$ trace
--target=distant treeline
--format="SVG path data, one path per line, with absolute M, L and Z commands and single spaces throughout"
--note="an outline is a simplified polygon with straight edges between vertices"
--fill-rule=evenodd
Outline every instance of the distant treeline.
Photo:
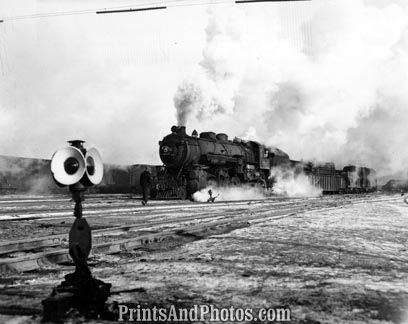
M 383 185 L 381 189 L 384 191 L 389 192 L 408 192 L 408 180 L 390 180 L 384 185 Z
M 4 156 L 0 156 L 0 194 L 20 193 L 43 194 L 64 193 L 68 190 L 57 186 L 52 177 L 50 170 L 50 160 Z M 153 177 L 156 173 L 157 166 L 147 165 L 133 165 L 125 166 L 106 164 L 104 166 L 104 176 L 101 184 L 90 189 L 94 193 L 141 193 L 139 182 L 140 173 L 144 171 L 145 167 L 149 167 Z

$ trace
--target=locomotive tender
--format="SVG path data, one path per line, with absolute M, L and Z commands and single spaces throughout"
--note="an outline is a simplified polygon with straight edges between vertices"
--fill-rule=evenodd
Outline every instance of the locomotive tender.
M 271 169 L 275 167 L 294 170 L 295 174 L 302 172 L 309 176 L 313 184 L 326 193 L 371 191 L 376 185 L 376 180 L 369 181 L 368 176 L 375 178 L 375 170 L 350 166 L 340 171 L 335 169 L 333 164 L 318 165 L 290 160 L 286 153 L 275 147 L 268 147 L 254 141 L 246 141 L 236 138 L 230 141 L 225 133 L 216 134 L 208 131 L 199 134 L 194 130 L 191 136 L 187 135 L 185 126 L 173 126 L 170 134 L 166 136 L 159 143 L 159 153 L 164 166 L 160 168 L 153 180 L 154 187 L 151 194 L 157 198 L 174 198 L 185 199 L 210 184 L 217 184 L 221 186 L 232 185 L 238 185 L 242 183 L 248 183 L 252 185 L 259 185 L 265 188 L 272 188 L 274 180 L 271 176 Z

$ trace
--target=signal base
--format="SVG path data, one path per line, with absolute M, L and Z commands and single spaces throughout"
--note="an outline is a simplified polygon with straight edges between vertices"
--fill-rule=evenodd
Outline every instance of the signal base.
M 73 308 L 78 310 L 79 312 L 87 317 L 96 318 L 100 317 L 104 318 L 108 312 L 107 308 L 105 304 L 110 294 L 111 284 L 102 281 L 91 276 L 90 272 L 80 271 L 77 270 L 73 273 L 67 274 L 64 281 L 54 289 L 49 297 L 42 301 L 43 307 L 43 312 L 44 320 L 59 321 L 67 316 L 68 311 Z

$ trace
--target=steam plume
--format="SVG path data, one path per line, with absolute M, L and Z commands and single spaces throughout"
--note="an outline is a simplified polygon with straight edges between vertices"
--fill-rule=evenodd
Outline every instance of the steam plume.
M 277 195 L 281 195 L 291 197 L 314 197 L 319 196 L 322 192 L 319 188 L 315 187 L 311 182 L 309 177 L 302 173 L 296 175 L 292 169 L 284 169 L 277 167 L 271 169 L 271 173 L 270 177 L 274 179 L 273 193 Z
M 174 102 L 177 114 L 177 118 L 180 125 L 185 125 L 188 119 L 194 119 L 200 121 L 211 119 L 218 114 L 232 114 L 235 103 L 235 93 L 241 78 L 243 71 L 242 63 L 244 59 L 245 52 L 242 47 L 243 45 L 241 40 L 242 30 L 242 12 L 238 10 L 234 10 L 234 15 L 225 15 L 215 11 L 209 10 L 210 17 L 206 30 L 206 45 L 203 51 L 203 59 L 199 64 L 202 69 L 198 72 L 193 81 L 185 81 L 179 86 L 174 98 Z
M 174 103 L 177 110 L 177 121 L 179 126 L 186 126 L 188 116 L 194 111 L 201 111 L 203 106 L 203 100 L 202 96 L 201 89 L 197 87 L 194 83 L 184 83 L 179 86 L 177 92 L 174 97 Z
M 381 175 L 406 169 L 408 162 L 408 134 L 405 130 L 408 123 L 408 88 L 408 5 L 401 2 L 388 2 L 380 8 L 364 0 L 330 1 L 295 4 L 303 13 L 298 21 L 291 21 L 295 26 L 283 37 L 285 21 L 279 17 L 288 17 L 293 7 L 284 9 L 274 6 L 265 7 L 265 15 L 278 18 L 278 23 L 265 26 L 262 31 L 256 21 L 260 17 L 247 10 L 245 18 L 247 29 L 237 28 L 232 18 L 236 13 L 229 11 L 221 15 L 211 12 L 206 30 L 207 42 L 203 51 L 203 59 L 200 63 L 203 78 L 197 84 L 202 89 L 201 98 L 210 98 L 224 103 L 221 109 L 205 118 L 201 111 L 208 109 L 208 105 L 201 106 L 199 111 L 192 102 L 187 118 L 194 128 L 217 129 L 241 136 L 245 134 L 256 134 L 259 141 L 282 148 L 294 159 L 333 161 L 338 165 L 355 164 L 375 168 Z M 312 41 L 305 39 L 299 42 L 302 34 L 310 34 Z M 262 35 L 263 42 L 258 43 L 254 35 Z M 224 87 L 229 91 L 213 91 Z M 236 52 L 240 55 L 230 55 Z
M 212 190 L 212 197 L 216 197 L 215 201 L 224 201 L 247 200 L 259 200 L 267 198 L 263 189 L 259 187 L 252 187 L 248 185 L 244 185 L 239 187 L 235 186 L 228 187 L 214 186 L 210 186 L 199 191 L 193 194 L 193 200 L 197 202 L 207 202 L 210 197 L 208 190 Z
M 94 146 L 100 149 L 105 163 L 129 164 L 140 163 L 160 163 L 156 141 L 168 133 L 177 116 L 172 106 L 175 95 L 186 112 L 179 120 L 200 131 L 226 132 L 230 137 L 256 134 L 258 141 L 281 148 L 294 159 L 333 161 L 338 165 L 350 163 L 370 166 L 378 170 L 380 175 L 406 169 L 408 158 L 406 125 L 408 101 L 408 2 L 401 0 L 316 0 L 304 2 L 282 3 L 261 3 L 245 6 L 216 6 L 208 13 L 200 6 L 181 8 L 164 13 L 150 13 L 145 16 L 112 15 L 109 21 L 91 16 L 70 16 L 63 19 L 26 20 L 2 26 L 1 42 L 8 45 L 0 48 L 2 82 L 0 88 L 0 127 L 4 130 L 0 146 L 0 154 L 47 158 L 68 139 L 77 138 L 85 139 L 89 147 Z M 0 1 L 0 8 L 12 15 L 22 10 L 16 3 Z M 36 1 L 26 1 L 33 13 L 41 10 Z M 61 4 L 48 1 L 44 4 L 51 12 Z M 180 14 L 195 17 L 180 22 Z M 143 28 L 148 28 L 150 32 L 134 34 Z M 191 90 L 196 96 L 187 93 Z

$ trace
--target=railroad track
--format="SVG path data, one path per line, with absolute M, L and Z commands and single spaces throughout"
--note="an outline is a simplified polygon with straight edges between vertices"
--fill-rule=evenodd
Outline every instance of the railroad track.
M 187 203 L 167 205 L 135 206 L 135 201 L 132 205 L 126 204 L 117 204 L 113 208 L 111 204 L 100 204 L 96 207 L 90 205 L 84 204 L 84 217 L 90 217 L 94 216 L 101 217 L 109 217 L 113 214 L 117 215 L 135 213 L 144 213 L 146 212 L 184 210 L 204 208 L 208 209 L 239 206 L 244 206 L 249 204 L 254 205 L 273 205 L 277 207 L 292 204 L 301 204 L 306 200 L 300 200 L 280 201 L 265 199 L 263 200 L 251 200 L 231 201 L 210 203 Z M 14 210 L 3 210 L 3 207 L 0 207 L 3 213 L 0 212 L 0 221 L 38 220 L 48 220 L 72 217 L 73 211 L 73 205 L 72 202 L 69 206 L 50 208 L 50 206 L 43 206 L 40 211 L 26 210 L 21 210 L 19 213 Z M 309 202 L 318 199 L 316 198 L 308 198 Z
M 222 228 L 226 226 L 241 227 L 251 222 L 258 223 L 295 215 L 296 213 L 319 209 L 327 209 L 338 208 L 337 203 L 347 204 L 351 201 L 322 201 L 318 199 L 299 199 L 288 201 L 264 200 L 258 201 L 220 202 L 212 204 L 167 204 L 145 207 L 124 208 L 112 217 L 119 217 L 122 213 L 128 217 L 130 212 L 141 213 L 132 225 L 114 226 L 92 231 L 95 243 L 91 253 L 102 253 L 113 254 L 142 247 L 153 242 L 159 242 L 168 238 L 178 236 L 182 232 L 191 234 L 216 227 Z M 70 261 L 67 248 L 61 248 L 68 243 L 67 233 L 7 242 L 0 242 L 0 271 L 25 271 L 37 269 L 49 263 L 61 263 Z M 52 219 L 69 216 L 72 220 L 72 212 L 64 212 L 55 217 L 48 214 L 30 215 L 31 219 Z M 352 203 L 374 202 L 401 199 L 384 197 L 370 200 L 364 199 L 354 199 Z M 87 218 L 95 212 L 99 217 L 105 215 L 99 209 L 89 211 L 90 215 L 85 214 Z M 112 215 L 112 208 L 105 213 Z M 25 253 L 34 249 L 35 253 Z M 108 237 L 110 241 L 104 242 Z
M 128 226 L 112 227 L 105 229 L 93 231 L 94 237 L 106 236 L 123 233 L 136 232 L 135 236 L 128 238 L 97 243 L 93 247 L 93 253 L 116 253 L 148 244 L 152 242 L 160 241 L 168 237 L 174 236 L 181 231 L 192 233 L 216 226 L 217 227 L 221 226 L 247 223 L 253 220 L 264 218 L 270 218 L 273 213 L 278 214 L 278 218 L 287 213 L 290 214 L 305 209 L 301 206 L 280 209 L 273 211 L 269 205 L 263 206 L 255 211 L 250 209 L 241 211 L 233 210 L 220 214 L 219 211 L 211 213 L 206 212 L 201 215 L 194 214 L 187 217 L 178 217 L 170 219 L 147 223 L 140 220 L 138 224 Z M 68 252 L 66 248 L 62 249 L 60 247 L 62 243 L 67 241 L 67 234 L 61 234 L 38 238 L 1 243 L 0 248 L 1 254 L 7 254 L 25 251 L 35 249 L 51 249 L 40 252 L 26 254 L 22 256 L 1 258 L 0 263 L 0 270 L 5 271 L 10 270 L 25 271 L 37 269 L 47 262 L 59 263 L 69 261 Z M 160 229 L 160 232 L 141 235 L 137 235 L 137 231 L 148 230 L 150 231 Z M 164 229 L 165 225 L 173 227 L 172 229 Z M 194 222 L 199 224 L 188 225 Z
M 93 230 L 93 236 L 96 237 L 139 231 L 154 230 L 159 227 L 164 227 L 167 225 L 173 225 L 185 223 L 198 222 L 217 219 L 239 219 L 243 217 L 247 214 L 254 213 L 251 209 L 241 209 L 235 210 L 223 211 L 222 214 L 217 210 L 209 211 L 200 211 L 196 212 L 192 215 L 163 219 L 155 221 L 157 217 L 167 216 L 167 213 L 148 214 L 138 218 L 134 224 L 121 226 L 114 226 L 103 229 Z M 3 242 L 0 242 L 0 255 L 15 253 L 19 252 L 35 250 L 58 246 L 67 241 L 69 235 L 65 234 L 58 234 L 42 237 L 38 237 L 31 239 L 27 239 Z M 255 210 L 257 214 L 263 213 L 284 212 L 291 210 L 297 210 L 297 206 L 292 205 L 290 208 L 282 208 L 273 210 L 268 206 L 259 207 Z M 151 218 L 154 216 L 153 221 L 145 218 Z
M 114 240 L 107 242 L 102 242 L 94 244 L 92 248 L 92 254 L 102 253 L 107 254 L 114 254 L 139 248 L 155 242 L 160 242 L 171 237 L 176 237 L 181 234 L 186 235 L 194 235 L 215 228 L 230 227 L 230 229 L 242 228 L 249 225 L 251 221 L 256 221 L 262 219 L 263 221 L 282 218 L 295 214 L 293 210 L 289 213 L 281 213 L 275 216 L 271 216 L 269 211 L 265 211 L 254 216 L 250 216 L 240 220 L 239 217 L 227 218 L 229 217 L 221 217 L 217 219 L 213 217 L 207 217 L 207 222 L 196 225 L 186 226 L 178 226 L 173 229 L 164 229 L 156 233 L 150 233 L 124 239 Z M 59 263 L 70 262 L 70 258 L 67 247 L 63 249 L 59 248 L 41 252 L 29 254 L 23 256 L 0 259 L 0 272 L 15 271 L 29 271 L 34 270 L 51 263 Z M 108 234 L 112 233 L 111 228 L 105 232 Z M 25 244 L 30 244 L 30 240 L 26 240 Z M 51 245 L 55 242 L 50 238 Z M 139 228 L 136 225 L 134 229 Z M 117 231 L 122 229 L 113 229 Z M 179 222 L 177 225 L 181 225 Z
M 134 199 L 125 202 L 107 201 L 98 197 L 91 197 L 92 202 L 84 202 L 84 215 L 87 217 L 96 216 L 100 217 L 109 216 L 113 213 L 117 215 L 129 213 L 136 213 L 145 211 L 148 207 L 149 210 L 165 210 L 197 208 L 199 207 L 212 208 L 235 205 L 244 205 L 248 203 L 257 204 L 268 204 L 272 203 L 276 206 L 289 204 L 300 203 L 307 201 L 320 201 L 317 197 L 298 198 L 271 198 L 256 200 L 226 201 L 215 202 L 211 204 L 205 203 L 199 203 L 185 202 L 178 204 L 165 202 L 161 204 L 155 204 L 147 207 L 138 205 L 138 201 Z M 34 206 L 30 205 L 26 208 L 19 207 L 18 200 L 10 200 L 0 201 L 0 221 L 10 221 L 42 219 L 47 220 L 72 216 L 72 202 L 68 199 L 58 199 L 64 204 L 56 205 L 46 205 Z M 351 203 L 366 202 L 367 198 L 347 198 Z M 378 200 L 379 201 L 400 199 L 398 198 L 390 198 L 386 197 Z M 48 202 L 55 203 L 55 201 L 47 200 Z M 41 199 L 37 201 L 44 202 Z M 342 200 L 338 202 L 344 203 Z
M 115 235 L 123 233 L 128 233 L 134 231 L 153 230 L 157 227 L 161 227 L 174 224 L 196 221 L 198 220 L 203 221 L 207 219 L 214 219 L 218 218 L 214 215 L 206 213 L 198 213 L 193 216 L 187 217 L 178 217 L 175 219 L 155 221 L 150 221 L 144 222 L 144 219 L 139 219 L 139 221 L 132 225 L 114 226 L 103 229 L 93 230 L 93 238 L 105 235 Z M 42 249 L 50 247 L 54 247 L 62 244 L 68 240 L 68 234 L 57 234 L 43 237 L 38 237 L 31 239 L 27 239 L 4 242 L 0 242 L 0 255 L 2 255 L 20 252 Z M 219 216 L 219 218 L 225 218 L 231 216 L 237 212 L 235 211 L 230 211 L 223 216 Z M 201 215 L 206 214 L 204 217 Z

